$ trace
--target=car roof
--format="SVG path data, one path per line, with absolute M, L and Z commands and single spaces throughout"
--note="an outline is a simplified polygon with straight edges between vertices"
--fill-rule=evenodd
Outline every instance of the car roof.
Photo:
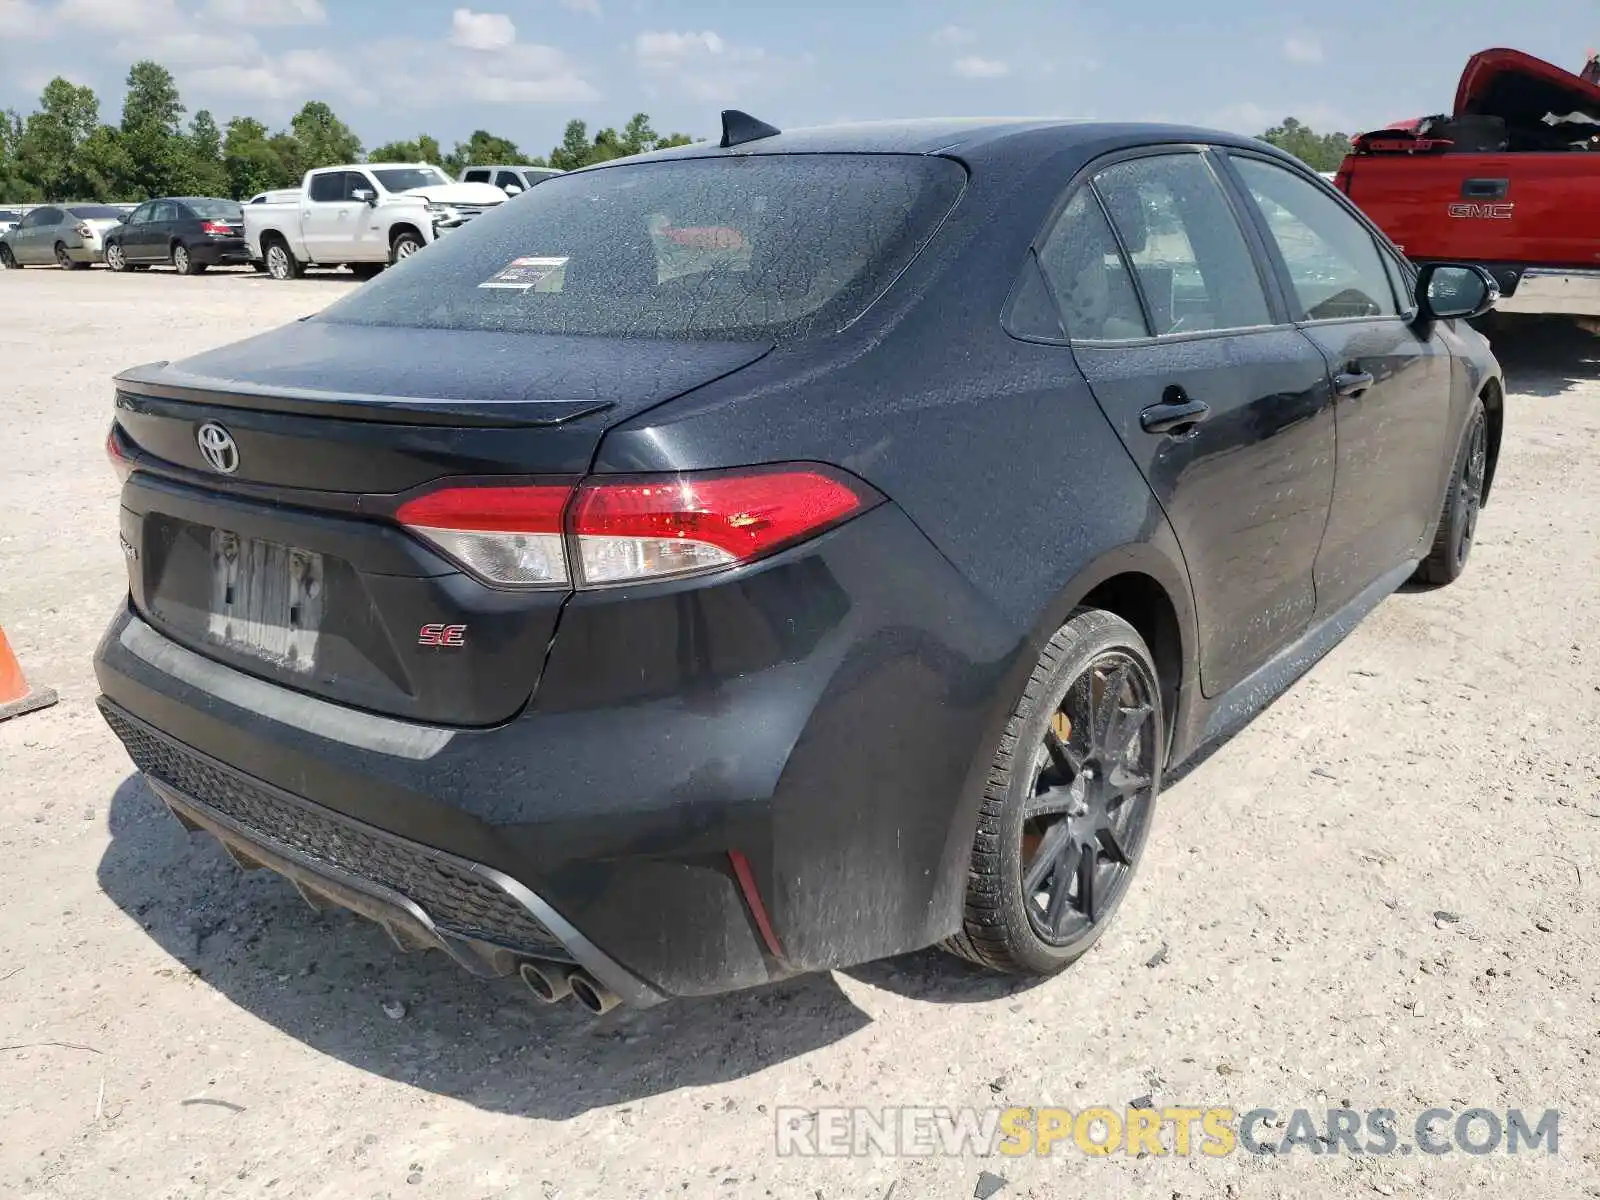
M 946 154 L 966 159 L 1038 153 L 1040 149 L 1069 149 L 1074 146 L 1121 141 L 1130 144 L 1173 142 L 1260 146 L 1253 139 L 1226 132 L 1178 124 L 1111 122 L 1042 117 L 938 118 L 878 121 L 797 128 L 723 149 L 713 141 L 653 152 L 641 157 L 651 159 L 748 154 L 819 153 L 879 153 Z

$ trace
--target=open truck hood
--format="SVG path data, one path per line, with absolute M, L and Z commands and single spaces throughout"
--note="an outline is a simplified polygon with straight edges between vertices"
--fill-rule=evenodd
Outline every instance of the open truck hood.
M 1480 51 L 1469 60 L 1460 77 L 1453 110 L 1455 116 L 1478 115 L 1502 117 L 1509 125 L 1541 123 L 1547 114 L 1562 116 L 1575 112 L 1600 119 L 1600 88 L 1557 66 L 1514 49 L 1496 48 Z

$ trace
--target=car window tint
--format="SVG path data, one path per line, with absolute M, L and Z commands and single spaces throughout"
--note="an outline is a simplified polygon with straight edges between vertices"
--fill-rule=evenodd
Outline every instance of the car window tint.
M 500 171 L 496 177 L 495 181 L 495 185 L 502 188 L 509 186 L 524 187 L 523 181 L 512 171 Z
M 463 182 L 488 182 L 490 177 L 490 172 L 487 170 L 468 170 L 463 177 Z
M 1220 184 L 1200 154 L 1186 153 L 1139 158 L 1111 166 L 1095 176 L 1095 186 L 1110 213 L 1137 277 L 1157 335 L 1259 326 L 1270 323 L 1268 302 L 1254 259 Z
M 309 199 L 314 202 L 338 202 L 344 200 L 345 172 L 327 172 L 312 177 L 309 194 Z
M 1039 263 L 1058 300 L 1068 337 L 1089 339 L 1123 339 L 1148 337 L 1149 333 L 1131 277 L 1097 199 L 1089 187 L 1080 188 L 1059 217 L 1039 253 Z
M 1304 319 L 1315 320 L 1387 316 L 1398 312 L 1389 276 L 1370 231 L 1335 199 L 1285 168 L 1256 159 L 1238 157 L 1234 160 L 1247 189 L 1264 216 L 1271 234 L 1285 261 Z
M 355 192 L 360 191 L 376 194 L 379 189 L 372 179 L 363 172 L 351 171 L 344 173 L 343 198 L 348 201 L 353 201 L 357 199 Z

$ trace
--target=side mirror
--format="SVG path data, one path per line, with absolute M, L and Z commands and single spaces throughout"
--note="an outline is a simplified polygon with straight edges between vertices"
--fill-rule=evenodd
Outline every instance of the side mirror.
M 353 199 L 366 203 L 370 206 L 376 206 L 377 197 L 375 192 L 369 189 L 355 189 L 350 193 Z
M 1494 308 L 1500 297 L 1499 284 L 1487 270 L 1479 266 L 1441 263 L 1433 263 L 1422 266 L 1417 279 L 1415 296 L 1419 319 L 1427 320 L 1470 319 L 1482 316 Z
M 503 189 L 508 196 L 514 196 L 522 193 L 524 189 L 520 186 L 516 184 L 506 184 Z

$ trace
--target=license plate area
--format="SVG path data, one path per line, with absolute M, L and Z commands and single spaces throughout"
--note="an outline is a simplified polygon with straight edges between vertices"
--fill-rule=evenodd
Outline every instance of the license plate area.
M 317 553 L 215 529 L 210 532 L 211 590 L 207 629 L 208 637 L 218 644 L 258 657 L 300 674 L 314 670 L 326 591 L 323 557 Z

